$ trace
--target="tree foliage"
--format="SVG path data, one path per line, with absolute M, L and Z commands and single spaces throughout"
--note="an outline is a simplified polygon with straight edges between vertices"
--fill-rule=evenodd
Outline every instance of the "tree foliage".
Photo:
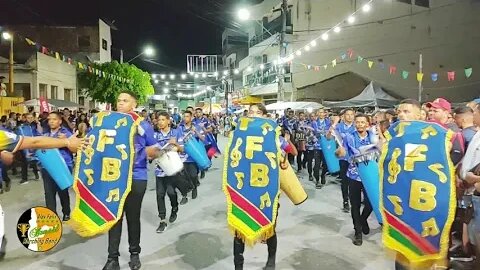
M 86 70 L 78 74 L 79 84 L 83 94 L 90 97 L 94 100 L 111 104 L 115 104 L 119 92 L 127 90 L 137 93 L 139 104 L 144 103 L 147 99 L 147 97 L 154 94 L 154 88 L 151 82 L 149 73 L 145 72 L 133 65 L 126 63 L 121 64 L 116 61 L 105 63 L 91 66 L 108 74 L 119 76 L 130 80 L 130 82 L 122 82 L 114 78 L 110 78 L 96 75 Z

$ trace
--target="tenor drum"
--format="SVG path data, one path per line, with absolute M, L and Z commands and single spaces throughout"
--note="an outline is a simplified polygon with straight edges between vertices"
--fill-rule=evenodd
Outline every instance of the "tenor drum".
M 328 171 L 332 174 L 340 171 L 340 168 L 339 161 L 335 154 L 336 148 L 336 142 L 334 138 L 328 139 L 324 135 L 320 136 L 320 143 L 325 160 L 327 164 Z
M 280 169 L 280 188 L 287 196 L 291 200 L 294 205 L 298 205 L 301 204 L 307 200 L 308 196 L 300 182 L 292 167 L 288 163 L 287 169 Z
M 56 183 L 61 190 L 66 189 L 73 185 L 73 178 L 72 174 L 61 155 L 58 149 L 46 149 L 44 150 L 37 150 L 36 155 L 40 162 L 43 168 L 49 173 L 52 178 Z
M 382 223 L 382 217 L 380 211 L 379 205 L 380 195 L 379 189 L 380 185 L 379 170 L 379 166 L 377 160 L 379 155 L 379 151 L 370 151 L 363 154 L 354 157 L 354 162 L 358 170 L 361 179 L 371 204 L 374 212 L 379 223 Z
M 211 162 L 208 157 L 207 154 L 206 150 L 203 144 L 202 144 L 191 134 L 187 134 L 184 139 L 184 147 L 185 153 L 189 155 L 195 162 L 201 171 L 209 168 L 211 166 Z

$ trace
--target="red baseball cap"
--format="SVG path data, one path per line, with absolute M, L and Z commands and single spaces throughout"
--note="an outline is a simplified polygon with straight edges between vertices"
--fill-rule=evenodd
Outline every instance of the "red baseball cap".
M 445 110 L 449 112 L 451 112 L 451 103 L 446 100 L 447 99 L 442 98 L 438 98 L 433 101 L 426 104 L 427 107 L 432 108 L 436 108 Z

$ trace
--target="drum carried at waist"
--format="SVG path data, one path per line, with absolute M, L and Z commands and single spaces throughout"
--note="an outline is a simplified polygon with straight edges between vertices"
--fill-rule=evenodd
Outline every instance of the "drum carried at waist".
M 285 162 L 287 166 L 284 170 L 281 163 L 280 178 L 280 188 L 287 196 L 291 200 L 294 205 L 298 205 L 304 203 L 308 198 L 308 196 L 300 182 L 298 178 L 290 164 L 286 160 Z
M 195 162 L 201 171 L 202 170 L 207 169 L 211 166 L 211 162 L 208 157 L 204 145 L 197 140 L 191 132 L 187 133 L 184 139 L 184 147 L 185 153 L 189 155 Z
M 172 176 L 180 172 L 183 168 L 183 163 L 177 151 L 173 145 L 167 144 L 160 151 L 160 155 L 155 161 L 156 164 L 164 171 L 167 176 Z
M 61 190 L 66 189 L 73 185 L 73 177 L 72 173 L 66 164 L 58 149 L 45 149 L 43 150 L 37 150 L 36 155 L 42 166 L 50 175 L 55 182 Z
M 353 160 L 358 170 L 361 179 L 376 217 L 380 224 L 382 222 L 382 218 L 379 205 L 380 195 L 380 187 L 379 166 L 377 161 L 379 156 L 379 152 L 373 145 L 366 148 L 367 150 L 362 151 L 362 147 L 361 150 L 362 154 L 355 156 Z
M 336 148 L 336 142 L 334 138 L 329 139 L 325 136 L 321 135 L 323 136 L 320 136 L 320 145 L 327 164 L 328 171 L 331 173 L 335 173 L 340 171 L 340 168 L 339 161 L 335 154 Z
M 17 133 L 20 135 L 27 137 L 32 137 L 34 136 L 32 127 L 29 125 L 22 125 L 17 128 Z M 34 161 L 38 160 L 34 155 L 35 151 L 28 149 L 24 150 L 23 151 L 27 160 L 28 161 Z

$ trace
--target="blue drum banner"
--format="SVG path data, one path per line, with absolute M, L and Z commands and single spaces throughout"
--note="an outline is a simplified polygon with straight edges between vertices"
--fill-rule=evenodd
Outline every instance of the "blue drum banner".
M 383 242 L 386 247 L 401 254 L 412 264 L 423 264 L 446 258 L 448 249 L 450 229 L 454 218 L 456 204 L 454 167 L 449 155 L 453 133 L 434 123 L 413 121 L 411 122 L 399 122 L 392 126 L 386 134 L 387 142 L 383 148 L 380 163 L 380 206 L 383 222 Z
M 225 152 L 223 183 L 223 189 L 227 199 L 227 220 L 229 227 L 236 236 L 244 240 L 248 245 L 252 245 L 259 241 L 267 239 L 273 235 L 277 214 L 278 200 L 280 192 L 280 160 L 281 154 L 279 137 L 280 129 L 275 122 L 269 119 L 244 117 L 239 119 L 237 127 L 233 132 Z
M 69 224 L 81 237 L 88 237 L 107 232 L 121 217 L 125 200 L 131 188 L 132 172 L 135 153 L 134 144 L 134 138 L 141 118 L 136 114 L 125 114 L 114 112 L 99 112 L 92 120 L 91 124 L 92 130 L 87 134 L 90 144 L 84 151 L 78 151 L 75 170 L 75 182 L 73 186 L 76 194 L 76 202 Z

